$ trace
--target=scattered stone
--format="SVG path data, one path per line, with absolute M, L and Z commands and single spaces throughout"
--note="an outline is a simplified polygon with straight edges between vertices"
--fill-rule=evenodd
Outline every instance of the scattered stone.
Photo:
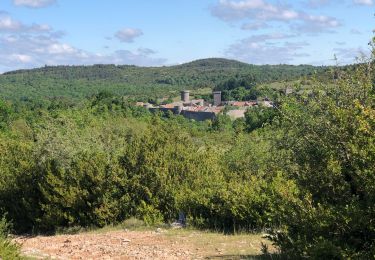
M 185 225 L 179 222 L 174 222 L 171 224 L 171 228 L 175 229 L 179 229 L 185 227 Z
M 106 233 L 82 233 L 74 235 L 43 236 L 29 237 L 16 237 L 13 241 L 22 245 L 22 254 L 37 259 L 139 259 L 204 259 L 211 256 L 218 256 L 222 257 L 228 248 L 237 248 L 238 255 L 240 252 L 238 248 L 242 241 L 246 241 L 246 252 L 241 250 L 241 256 L 249 253 L 248 249 L 254 247 L 253 252 L 257 252 L 261 254 L 260 248 L 261 239 L 257 240 L 247 240 L 242 238 L 237 241 L 228 240 L 223 236 L 221 242 L 212 241 L 199 232 L 194 232 L 194 237 L 184 231 L 180 235 L 178 231 L 173 237 L 159 233 L 166 233 L 169 231 L 159 228 L 154 231 L 132 231 L 124 232 L 124 230 L 116 231 L 110 231 Z M 249 246 L 250 242 L 254 243 Z

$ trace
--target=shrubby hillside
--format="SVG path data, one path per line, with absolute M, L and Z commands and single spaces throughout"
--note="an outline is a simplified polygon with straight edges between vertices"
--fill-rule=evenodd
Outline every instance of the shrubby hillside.
M 76 101 L 97 94 L 103 90 L 114 94 L 146 100 L 178 95 L 178 91 L 185 89 L 196 89 L 208 87 L 213 89 L 217 85 L 230 79 L 252 79 L 248 84 L 297 79 L 303 76 L 311 75 L 317 71 L 323 71 L 327 68 L 304 65 L 299 66 L 283 65 L 271 65 L 257 66 L 226 59 L 204 59 L 180 65 L 167 67 L 140 67 L 124 65 L 64 66 L 48 66 L 36 69 L 7 72 L 0 76 L 0 97 L 13 101 L 46 100 L 58 99 L 62 100 L 67 99 Z

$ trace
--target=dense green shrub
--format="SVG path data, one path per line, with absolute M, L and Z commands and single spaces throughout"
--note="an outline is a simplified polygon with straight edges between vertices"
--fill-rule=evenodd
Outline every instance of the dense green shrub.
M 254 107 L 247 110 L 245 114 L 246 129 L 251 132 L 252 131 L 259 128 L 271 123 L 274 118 L 278 115 L 278 111 L 276 109 L 267 107 L 257 106 L 259 107 Z
M 22 140 L 15 140 L 7 136 L 0 136 L 0 214 L 7 214 L 8 218 L 13 220 L 15 230 L 24 231 L 32 228 L 39 213 L 37 205 L 39 198 L 39 194 L 37 190 L 38 180 L 33 173 L 35 162 L 32 152 L 32 143 Z
M 287 177 L 294 181 L 300 191 L 299 199 L 290 202 L 282 219 L 282 224 L 279 230 L 275 230 L 273 239 L 283 252 L 300 257 L 307 256 L 319 258 L 324 257 L 332 259 L 357 258 L 366 259 L 374 258 L 375 246 L 375 227 L 374 223 L 375 211 L 375 118 L 373 74 L 373 62 L 369 61 L 357 67 L 349 74 L 339 72 L 339 78 L 333 86 L 326 86 L 317 84 L 309 95 L 292 97 L 285 101 L 281 109 L 282 118 L 280 127 L 284 132 L 276 142 L 277 147 L 290 152 L 289 169 L 285 170 Z
M 52 160 L 45 163 L 39 167 L 40 180 L 39 187 L 41 194 L 41 199 L 40 206 L 43 213 L 39 222 L 41 229 L 49 229 L 60 226 L 71 226 L 78 225 L 86 227 L 91 225 L 96 226 L 102 226 L 122 220 L 129 216 L 128 211 L 129 195 L 122 191 L 126 188 L 126 180 L 121 177 L 122 173 L 115 161 L 108 161 L 106 155 L 98 153 L 86 152 L 75 156 L 70 165 L 64 167 L 59 165 L 57 161 Z

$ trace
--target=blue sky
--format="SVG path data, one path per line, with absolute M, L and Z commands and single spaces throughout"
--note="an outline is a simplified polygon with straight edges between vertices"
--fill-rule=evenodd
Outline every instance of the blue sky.
M 373 35 L 374 23 L 375 0 L 303 0 L 299 1 L 253 0 L 92 0 L 88 1 L 68 0 L 0 0 L 0 72 L 23 68 L 32 68 L 46 65 L 111 63 L 112 64 L 133 64 L 141 66 L 157 66 L 178 64 L 202 58 L 219 57 L 234 59 L 254 64 L 302 64 L 325 65 L 333 63 L 333 55 L 337 55 L 339 64 L 351 63 L 360 52 L 370 52 L 367 44 Z

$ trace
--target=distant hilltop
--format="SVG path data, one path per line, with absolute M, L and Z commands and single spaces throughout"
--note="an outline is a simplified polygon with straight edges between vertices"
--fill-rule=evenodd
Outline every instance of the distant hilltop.
M 256 66 L 254 65 L 253 65 L 235 60 L 228 59 L 222 58 L 209 58 L 205 59 L 200 59 L 185 63 L 177 66 L 184 67 L 191 67 L 195 68 L 199 67 L 203 67 L 228 68 L 241 68 L 251 66 Z
M 185 64 L 166 67 L 139 67 L 128 65 L 104 65 L 100 64 L 88 66 L 49 66 L 33 69 L 12 71 L 0 75 L 0 98 L 16 101 L 22 100 L 26 101 L 38 99 L 46 100 L 57 99 L 67 99 L 76 101 L 93 96 L 102 91 L 139 100 L 139 97 L 155 99 L 164 96 L 176 96 L 182 90 L 186 89 L 195 90 L 205 88 L 213 89 L 223 82 L 234 79 L 250 78 L 254 84 L 278 81 L 288 81 L 310 76 L 317 72 L 327 71 L 327 67 L 316 67 L 309 65 L 252 65 L 237 61 L 219 58 L 210 58 L 190 62 Z
M 46 65 L 42 67 L 37 68 L 25 69 L 21 69 L 12 71 L 4 72 L 3 75 L 32 72 L 39 71 L 48 71 L 52 69 L 80 68 L 100 68 L 102 69 L 114 67 L 122 69 L 131 68 L 155 68 L 218 68 L 236 68 L 259 67 L 267 67 L 271 68 L 284 67 L 291 67 L 289 68 L 298 67 L 321 68 L 325 66 L 303 65 L 305 64 L 297 65 L 291 65 L 285 64 L 271 65 L 267 64 L 261 65 L 256 65 L 243 62 L 235 60 L 223 58 L 207 58 L 205 59 L 200 59 L 184 63 L 178 65 L 162 66 L 153 67 L 149 66 L 139 66 L 128 64 L 119 65 L 111 64 L 104 64 L 82 65 Z

